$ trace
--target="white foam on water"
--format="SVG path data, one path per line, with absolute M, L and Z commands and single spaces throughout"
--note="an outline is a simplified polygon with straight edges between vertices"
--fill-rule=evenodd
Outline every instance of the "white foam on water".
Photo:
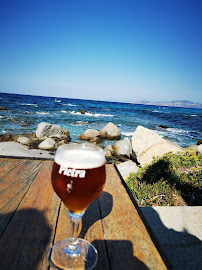
M 71 106 L 73 106 L 71 107 L 77 106 L 79 105 L 75 105 L 70 103 L 66 105 Z
M 122 134 L 128 137 L 133 136 L 134 132 L 135 131 L 131 132 L 122 132 Z
M 86 169 L 96 168 L 101 166 L 105 164 L 105 160 L 104 151 L 100 147 L 88 144 L 69 144 L 65 145 L 62 145 L 57 149 L 54 161 L 59 165 L 65 166 L 69 168 Z
M 19 105 L 27 106 L 31 106 L 38 107 L 38 104 L 34 104 L 26 103 L 19 103 Z
M 36 114 L 43 115 L 47 115 L 51 113 L 49 112 L 36 112 Z
M 106 114 L 91 113 L 86 112 L 85 114 L 81 114 L 81 112 L 72 111 L 68 112 L 73 115 L 80 115 L 94 117 L 101 117 L 99 116 L 103 117 L 101 116 L 106 117 L 114 117 L 114 115 Z
M 188 133 L 190 132 L 182 129 L 174 128 L 167 128 L 166 130 L 170 132 L 177 133 Z

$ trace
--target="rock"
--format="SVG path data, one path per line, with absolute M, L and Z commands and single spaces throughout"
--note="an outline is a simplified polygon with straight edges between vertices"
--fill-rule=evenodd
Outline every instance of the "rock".
M 112 153 L 109 149 L 105 148 L 104 151 L 106 159 L 107 158 L 111 158 L 113 154 Z
M 6 135 L 0 135 L 0 142 L 2 142 L 13 141 L 13 137 L 14 136 L 10 135 L 4 134 Z
M 54 139 L 50 138 L 47 138 L 38 145 L 38 148 L 44 150 L 54 150 L 55 148 L 56 143 Z
M 168 127 L 169 126 L 163 125 L 159 125 L 160 128 L 167 129 Z
M 130 139 L 126 137 L 124 140 L 121 140 L 115 143 L 112 147 L 114 151 L 115 155 L 120 156 L 125 156 L 129 158 L 130 158 L 130 157 L 132 153 L 132 145 Z
M 89 141 L 90 143 L 94 143 L 98 144 L 102 142 L 102 141 L 98 135 L 98 137 L 96 136 L 94 137 L 92 137 Z
M 81 114 L 85 114 L 86 112 L 87 111 L 82 109 L 81 112 Z
M 202 140 L 200 140 L 197 142 L 197 146 L 198 145 L 202 144 Z
M 132 137 L 132 142 L 133 158 L 135 157 L 142 167 L 145 164 L 150 164 L 154 156 L 155 157 L 161 157 L 165 154 L 171 151 L 174 153 L 179 152 L 177 151 L 182 151 L 182 148 L 176 144 L 170 141 L 164 139 L 155 132 L 142 126 L 138 126 L 135 131 Z
M 201 143 L 198 147 L 198 152 L 201 153 L 202 153 L 202 145 Z
M 136 163 L 131 160 L 124 162 L 117 165 L 117 167 L 123 179 L 124 178 L 125 178 L 129 176 L 130 172 L 135 173 L 138 171 L 138 167 Z
M 12 122 L 18 122 L 18 120 L 14 118 L 14 119 L 9 120 Z
M 91 138 L 99 136 L 99 131 L 92 129 L 88 129 L 83 133 L 79 136 L 80 141 L 81 140 L 90 140 Z
M 20 136 L 27 137 L 31 139 L 31 140 L 35 138 L 35 133 L 26 133 L 24 134 L 18 134 L 10 135 L 4 134 L 6 135 L 0 135 L 0 142 L 14 141 L 18 142 L 17 141 L 19 137 Z
M 119 140 L 121 136 L 121 132 L 119 128 L 115 126 L 112 122 L 109 122 L 106 126 L 102 128 L 99 132 L 101 138 L 111 140 Z
M 17 138 L 17 142 L 18 142 L 24 145 L 28 145 L 33 141 L 29 138 L 24 136 L 20 136 Z
M 198 145 L 190 145 L 184 148 L 186 150 L 193 150 L 197 152 L 198 150 Z
M 114 152 L 112 145 L 107 145 L 105 148 L 105 149 L 110 151 L 112 154 L 113 156 Z
M 70 141 L 70 135 L 68 130 L 61 127 L 62 126 L 47 123 L 45 122 L 41 122 L 38 126 L 37 130 L 36 131 L 36 136 L 40 138 L 41 137 L 50 137 L 55 138 L 53 137 L 60 139 L 68 139 L 66 140 Z

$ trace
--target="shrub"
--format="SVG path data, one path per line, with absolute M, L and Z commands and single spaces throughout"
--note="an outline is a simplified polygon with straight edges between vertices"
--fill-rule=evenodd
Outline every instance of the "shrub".
M 151 164 L 139 169 L 137 173 L 131 173 L 125 180 L 133 195 L 137 202 L 141 206 L 162 205 L 202 205 L 202 178 L 201 174 L 202 166 L 202 153 L 198 154 L 194 151 L 188 149 L 187 151 L 174 154 L 171 151 L 160 158 L 154 158 Z

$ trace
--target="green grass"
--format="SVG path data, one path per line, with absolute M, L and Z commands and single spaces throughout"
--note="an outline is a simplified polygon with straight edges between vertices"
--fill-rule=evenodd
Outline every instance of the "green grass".
M 138 173 L 131 173 L 125 180 L 139 206 L 151 206 L 156 205 L 160 206 L 183 205 L 202 205 L 202 153 L 198 154 L 195 151 L 189 150 L 175 154 L 171 152 L 166 154 L 161 158 L 154 158 L 151 164 L 138 169 Z

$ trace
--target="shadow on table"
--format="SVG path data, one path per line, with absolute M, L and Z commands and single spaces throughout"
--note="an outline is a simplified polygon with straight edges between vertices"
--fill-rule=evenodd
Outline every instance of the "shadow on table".
M 88 230 L 93 224 L 99 220 L 104 218 L 109 215 L 112 210 L 113 204 L 113 198 L 111 194 L 107 192 L 103 191 L 102 192 L 96 200 L 91 203 L 91 204 L 87 209 L 82 219 L 82 227 L 81 231 L 79 235 L 80 238 L 84 238 L 84 237 Z M 96 207 L 95 204 L 99 204 L 100 201 L 102 204 L 102 213 L 97 211 L 101 207 Z
M 44 264 L 47 265 L 47 255 L 48 249 L 51 244 L 50 241 L 52 230 L 47 222 L 44 212 L 41 212 L 35 209 L 24 209 L 16 212 L 14 215 L 11 213 L 7 215 L 0 215 L 0 232 L 2 233 L 2 237 L 0 239 L 0 270 L 10 270 L 23 269 L 30 270 L 37 269 L 38 264 L 44 261 Z
M 140 270 L 149 270 L 149 268 L 141 261 L 137 258 L 138 257 L 133 256 L 133 246 L 131 242 L 126 240 L 96 240 L 91 243 L 96 247 L 98 251 L 106 245 L 106 250 L 107 248 L 109 255 L 110 253 L 110 257 L 109 257 L 104 253 L 98 252 L 98 261 L 95 267 L 95 270 L 105 270 L 109 269 L 114 270 L 135 270 L 133 269 Z

